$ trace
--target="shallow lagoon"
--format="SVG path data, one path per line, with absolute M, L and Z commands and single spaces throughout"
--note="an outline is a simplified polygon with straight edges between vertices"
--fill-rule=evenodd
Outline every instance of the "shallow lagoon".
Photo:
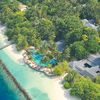
M 32 99 L 33 100 L 77 100 L 79 99 L 75 99 L 71 97 L 68 95 L 67 94 L 65 98 L 64 95 L 64 91 L 65 90 L 61 89 L 61 86 L 57 80 L 58 79 L 51 79 L 47 77 L 43 74 L 32 69 L 28 66 L 26 64 L 22 65 L 21 63 L 16 63 L 13 57 L 13 60 L 11 56 L 11 55 L 5 51 L 4 50 L 0 50 L 0 58 L 12 74 L 16 79 L 18 83 L 20 83 L 21 86 L 25 89 L 28 94 Z M 25 100 L 26 99 L 22 99 L 20 100 Z M 17 99 L 19 100 L 21 99 Z
M 28 66 L 26 64 L 22 65 L 24 64 L 20 62 L 18 63 L 16 63 L 16 59 L 15 61 L 14 57 L 11 56 L 10 53 L 9 54 L 6 50 L 5 52 L 6 49 L 2 49 L 4 50 L 0 50 L 0 58 L 12 74 L 20 84 L 26 91 L 30 96 L 32 99 L 33 100 L 77 100 L 79 99 L 74 99 L 72 96 L 71 98 L 68 92 L 65 98 L 64 91 L 59 83 L 59 80 L 55 79 L 51 79 L 47 77 L 43 74 L 32 69 Z M 26 99 L 22 99 L 20 100 L 25 100 Z M 17 99 L 19 100 L 21 99 Z
M 26 97 L 26 95 L 25 97 L 22 91 L 20 91 L 20 90 L 12 78 L 11 74 L 8 74 L 7 69 L 6 71 L 5 66 L 1 66 L 0 64 L 0 100 L 27 100 Z
M 47 81 L 49 83 L 48 85 L 49 87 L 50 81 L 48 81 L 49 79 L 44 75 L 40 73 L 38 73 L 30 68 L 29 67 L 29 66 L 16 63 L 14 59 L 13 61 L 14 57 L 12 60 L 10 57 L 12 55 L 6 54 L 8 53 L 3 50 L 0 50 L 0 58 L 6 66 L 8 69 L 20 84 L 30 95 L 32 98 L 32 99 L 37 100 L 50 100 L 48 96 L 48 94 L 47 94 L 45 89 L 48 89 L 44 87 L 46 86 L 44 85 L 47 85 Z M 6 27 L 1 26 L 0 25 L 0 47 L 4 46 L 5 44 L 5 38 L 7 38 L 1 35 L 3 32 L 4 34 L 5 28 Z M 10 100 L 12 100 L 11 98 Z
M 6 66 L 7 68 L 16 79 L 18 83 L 20 83 L 21 86 L 25 89 L 27 93 L 31 96 L 32 100 L 77 100 L 79 99 L 72 98 L 69 94 L 68 92 L 65 98 L 64 93 L 64 92 L 60 84 L 59 85 L 59 81 L 54 79 L 51 79 L 47 77 L 43 74 L 35 71 L 36 70 L 33 70 L 28 66 L 24 64 L 24 65 L 21 63 L 16 63 L 16 59 L 10 55 L 9 51 L 8 54 L 6 49 L 2 49 L 4 50 L 0 50 L 0 58 Z M 0 40 L 0 44 L 1 48 L 4 44 L 4 42 L 5 41 L 1 40 L 2 39 L 6 38 L 1 36 L 3 35 L 0 36 L 1 39 Z M 0 28 L 0 33 L 2 33 L 1 29 Z M 26 99 L 22 99 L 20 100 L 25 100 Z M 16 100 L 15 98 L 14 100 Z M 19 100 L 21 99 L 17 99 Z
M 44 75 L 40 73 L 38 73 L 35 71 L 31 69 L 26 65 L 22 65 L 18 64 L 11 59 L 2 49 L 0 52 L 0 59 L 2 59 L 2 60 L 5 64 L 9 70 L 17 80 L 23 88 L 27 90 L 28 93 L 29 91 L 30 96 L 35 100 L 50 100 L 47 94 L 48 93 L 43 92 L 45 91 L 45 85 L 49 85 L 48 86 L 50 85 L 50 81 L 49 80 L 48 84 L 44 84 L 46 80 L 46 83 L 49 79 Z M 32 76 L 36 76 L 37 77 L 32 77 Z

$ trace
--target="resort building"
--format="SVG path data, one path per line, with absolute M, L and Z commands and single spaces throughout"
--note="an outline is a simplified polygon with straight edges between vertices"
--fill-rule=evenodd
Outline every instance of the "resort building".
M 84 76 L 88 76 L 92 78 L 94 78 L 98 75 L 100 75 L 100 54 L 95 54 L 97 55 L 91 55 L 86 59 L 85 59 L 78 61 L 74 61 L 70 62 L 69 66 L 70 64 L 70 68 L 71 67 L 82 75 Z
M 83 19 L 82 22 L 84 26 L 91 28 L 97 31 L 98 30 L 98 26 L 95 26 L 95 22 L 92 18 L 91 20 Z
M 56 44 L 59 51 L 62 52 L 64 49 L 64 40 L 59 40 L 61 41 L 57 41 Z

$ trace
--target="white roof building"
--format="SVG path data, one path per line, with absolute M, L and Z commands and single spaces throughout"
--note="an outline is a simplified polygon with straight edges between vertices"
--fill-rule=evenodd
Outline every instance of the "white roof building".
M 97 30 L 98 26 L 94 26 L 96 25 L 92 23 L 88 20 L 86 19 L 82 19 L 84 20 L 81 20 L 84 26 L 91 28 L 95 30 Z

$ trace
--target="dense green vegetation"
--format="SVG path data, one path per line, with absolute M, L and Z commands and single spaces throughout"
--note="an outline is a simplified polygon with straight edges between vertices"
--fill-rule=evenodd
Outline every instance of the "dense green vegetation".
M 68 66 L 68 63 L 64 60 L 81 59 L 85 58 L 91 53 L 95 53 L 100 52 L 100 0 L 0 0 L 0 21 L 7 26 L 7 29 L 5 34 L 8 36 L 9 40 L 11 40 L 15 43 L 18 50 L 25 49 L 26 49 L 30 46 L 35 46 L 39 53 L 41 53 L 45 55 L 44 60 L 43 58 L 42 62 L 46 62 L 50 59 L 55 58 L 58 60 L 58 64 L 55 67 L 53 72 L 57 75 L 60 75 L 68 71 L 68 75 L 65 77 L 64 86 L 66 89 L 71 88 L 71 95 L 74 95 L 79 97 L 83 100 L 99 100 L 100 98 L 100 79 L 99 75 L 94 81 L 95 82 L 92 81 L 88 78 L 84 78 L 74 71 L 71 71 Z M 85 27 L 82 22 L 81 19 L 88 19 L 88 20 L 92 19 L 95 21 L 95 25 L 99 26 L 97 31 L 91 28 Z M 56 42 L 62 40 L 64 40 L 65 49 L 62 52 L 58 51 L 57 47 L 55 43 Z M 26 11 L 21 11 L 19 7 L 19 1 L 28 6 Z M 47 67 L 52 67 L 51 65 Z
M 100 82 L 100 78 L 98 75 L 97 78 L 95 80 L 96 83 L 94 83 L 91 79 L 87 78 L 84 77 L 79 75 L 79 74 L 72 70 L 72 72 L 71 70 L 65 78 L 64 85 L 64 87 L 67 89 L 71 88 L 70 93 L 71 95 L 76 96 L 82 99 L 83 100 L 99 100 L 100 98 L 100 85 L 99 80 Z
M 45 54 L 53 58 L 55 57 L 58 61 L 67 60 L 69 60 L 73 58 L 76 59 L 80 59 L 84 58 L 88 56 L 88 54 L 93 53 L 100 52 L 100 33 L 90 28 L 84 27 L 81 21 L 81 19 L 87 18 L 85 19 L 93 19 L 96 21 L 96 25 L 100 25 L 100 2 L 96 0 L 1 0 L 0 3 L 0 19 L 3 24 L 6 24 L 7 28 L 6 34 L 9 38 L 11 40 L 15 42 L 18 50 L 25 49 L 31 45 L 36 46 L 34 47 L 39 48 L 40 52 L 45 53 L 45 51 L 52 51 L 48 53 Z M 65 42 L 65 47 L 62 53 L 58 51 L 55 42 L 60 40 L 64 40 Z M 21 11 L 18 5 L 19 5 L 19 1 L 27 5 L 27 10 L 25 11 Z M 41 46 L 43 40 L 48 41 L 42 46 Z
M 54 74 L 59 75 L 65 74 L 67 71 L 67 74 L 70 70 L 68 63 L 69 62 L 64 61 L 59 63 L 57 63 L 59 64 L 55 66 L 54 71 L 53 69 Z
M 100 84 L 100 76 L 97 76 L 94 81 L 96 83 Z
M 76 96 L 80 98 L 82 99 L 80 100 L 99 100 L 100 98 L 100 76 L 98 76 L 94 79 L 91 79 L 88 77 L 81 76 L 80 74 L 75 71 L 71 69 L 70 68 L 68 65 L 69 64 L 65 61 L 60 63 L 56 66 L 55 65 L 54 72 L 57 76 L 58 75 L 62 75 L 62 74 L 67 72 L 68 73 L 65 77 L 63 81 L 63 85 L 65 89 L 70 89 L 70 93 L 72 96 Z

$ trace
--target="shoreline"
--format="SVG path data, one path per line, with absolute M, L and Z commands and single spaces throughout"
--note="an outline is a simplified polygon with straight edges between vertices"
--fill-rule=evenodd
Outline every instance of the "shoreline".
M 55 78 L 49 77 L 46 75 L 48 78 L 52 80 L 52 85 L 54 86 L 49 89 L 48 88 L 44 89 L 46 90 L 48 95 L 49 95 L 50 100 L 58 100 L 60 98 L 63 100 L 73 100 L 68 98 L 67 99 L 68 95 L 66 96 L 64 95 L 65 93 L 63 92 L 65 92 L 63 88 L 61 83 L 61 79 L 57 77 L 58 78 L 53 77 Z M 11 59 L 17 63 L 21 64 L 22 65 L 24 61 L 23 59 L 23 55 L 22 54 L 24 53 L 20 52 L 17 52 L 19 51 L 15 52 L 13 50 L 17 51 L 16 50 L 15 45 L 14 44 L 4 49 L 3 50 L 9 55 Z M 34 69 L 30 67 L 32 71 L 33 69 L 34 71 Z M 41 73 L 41 72 L 37 71 L 37 73 Z M 42 73 L 44 74 L 45 75 L 43 72 Z M 54 94 L 55 93 L 57 94 Z
M 10 45 L 2 50 L 4 50 L 4 51 L 8 53 L 10 57 L 12 57 L 15 62 L 19 63 L 23 63 L 23 56 L 24 50 L 23 50 L 19 52 L 17 51 L 16 46 L 15 44 L 12 44 Z M 11 41 L 8 41 L 8 37 L 4 34 L 6 29 L 6 27 L 2 25 L 0 25 L 0 38 L 1 42 L 0 40 L 1 43 L 0 44 L 2 47 L 11 43 Z
M 59 100 L 60 97 L 62 100 L 73 100 L 68 98 L 68 95 L 67 96 L 64 95 L 65 93 L 64 93 L 65 92 L 64 89 L 63 89 L 60 81 L 62 80 L 57 77 L 57 78 L 52 78 L 52 77 L 49 77 L 47 76 L 50 79 L 52 80 L 52 85 L 53 87 L 49 88 L 49 85 L 48 88 L 45 88 L 45 91 L 47 91 L 48 96 L 49 96 L 50 100 Z M 12 45 L 8 47 L 3 50 L 10 56 L 10 57 L 14 61 L 17 62 L 17 63 L 22 64 L 23 58 L 22 58 L 22 53 L 18 53 L 16 54 L 14 52 L 12 52 L 12 48 L 11 47 L 13 47 Z M 37 71 L 37 73 L 41 73 L 41 72 Z M 31 68 L 32 70 L 35 70 Z M 15 55 L 17 55 L 16 57 Z M 21 62 L 19 60 L 21 60 Z M 57 96 L 59 96 L 57 97 Z M 14 46 L 15 47 L 15 46 Z M 44 74 L 45 75 L 45 74 Z M 34 76 L 33 76 L 34 77 Z M 49 88 L 49 89 L 48 88 Z M 48 93 L 49 93 L 49 94 Z
M 6 73 L 16 86 L 21 92 L 24 96 L 26 99 L 27 100 L 32 100 L 28 94 L 25 90 L 26 89 L 23 89 L 19 83 L 17 81 L 13 75 L 11 74 L 2 61 L 0 61 L 1 66 L 0 67 L 2 67 L 2 68 L 4 71 Z
M 63 100 L 77 100 L 79 99 L 74 99 L 74 97 L 70 96 L 69 92 L 67 91 L 69 90 L 64 90 L 62 84 L 61 83 L 61 79 L 55 78 L 53 78 L 49 81 L 52 81 L 52 84 L 49 86 L 45 86 L 45 90 L 44 88 L 45 92 L 47 92 L 48 96 L 49 96 L 50 100 L 60 100 L 58 99 Z M 23 52 L 25 51 L 18 52 L 16 49 L 16 48 L 15 44 L 13 44 L 9 46 L 4 49 L 3 49 L 6 54 L 9 55 L 10 58 L 14 61 L 21 65 L 25 64 L 23 58 Z M 2 34 L 0 35 L 4 35 L 4 36 L 6 35 Z M 39 73 L 41 72 L 36 72 Z
M 52 85 L 50 86 L 50 87 L 49 86 L 45 86 L 49 88 L 45 88 L 45 92 L 47 92 L 48 95 L 49 96 L 50 100 L 59 100 L 59 98 L 61 98 L 61 100 L 79 100 L 74 98 L 74 97 L 71 96 L 70 97 L 69 90 L 65 90 L 62 85 L 61 83 L 61 79 L 57 77 L 57 78 L 50 78 L 50 77 L 47 78 L 51 79 L 52 82 Z M 11 56 L 11 53 L 9 53 L 9 51 L 5 51 L 6 53 L 8 53 L 9 56 L 10 56 L 11 59 L 16 62 L 19 62 L 19 61 L 17 61 L 17 59 L 13 59 L 14 58 L 14 56 Z M 42 73 L 37 71 L 37 73 Z M 32 69 L 33 71 L 34 69 Z M 53 86 L 52 88 L 51 86 Z M 9 48 L 9 47 L 6 47 Z M 10 54 L 10 55 L 9 54 Z M 19 57 L 18 57 L 19 58 Z M 33 76 L 34 77 L 34 76 Z M 57 97 L 58 96 L 58 97 Z
M 23 57 L 24 59 L 23 54 L 25 51 L 23 50 L 19 52 L 16 50 L 16 45 L 14 44 L 11 45 L 3 49 L 13 60 L 14 61 L 17 63 L 21 64 L 25 64 L 24 63 Z

